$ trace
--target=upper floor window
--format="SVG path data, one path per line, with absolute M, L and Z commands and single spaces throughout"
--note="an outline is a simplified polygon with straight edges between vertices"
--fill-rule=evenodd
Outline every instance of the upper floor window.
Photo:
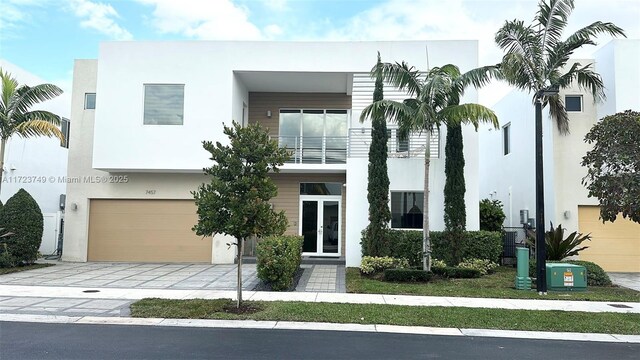
M 424 199 L 424 192 L 397 192 L 391 191 L 391 214 L 392 212 L 391 228 L 418 229 L 423 229 Z
M 184 101 L 184 84 L 144 84 L 144 116 L 143 123 L 146 125 L 183 125 Z
M 399 129 L 387 129 L 387 137 L 389 140 L 390 149 L 395 148 L 395 152 L 405 152 L 409 151 L 409 137 L 403 138 L 402 137 Z
M 61 140 L 60 145 L 61 146 L 68 149 L 69 145 L 70 124 L 70 123 L 69 119 L 63 118 L 60 119 L 61 131 L 64 137 L 64 140 Z
M 566 111 L 571 112 L 581 112 L 582 110 L 582 96 L 580 95 L 566 95 L 565 98 L 565 105 Z
M 502 128 L 503 134 L 503 155 L 507 155 L 509 154 L 511 150 L 510 145 L 510 123 L 508 123 Z
M 95 109 L 96 103 L 96 94 L 94 93 L 85 93 L 84 109 Z

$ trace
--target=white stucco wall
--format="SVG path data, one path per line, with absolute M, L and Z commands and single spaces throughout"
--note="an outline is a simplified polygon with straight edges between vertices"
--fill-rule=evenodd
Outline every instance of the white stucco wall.
M 630 109 L 637 111 L 640 109 L 640 97 L 637 90 L 640 86 L 640 43 L 640 39 L 614 39 L 604 46 L 594 54 L 596 65 L 596 71 L 601 74 L 605 87 L 606 101 L 598 106 L 597 113 L 598 119 L 610 115 Z
M 5 153 L 5 163 L 3 171 L 3 180 L 0 193 L 0 200 L 4 203 L 20 189 L 24 188 L 36 201 L 40 207 L 45 219 L 45 223 L 40 251 L 44 254 L 51 254 L 56 252 L 60 218 L 62 214 L 59 207 L 60 195 L 66 193 L 66 184 L 58 179 L 67 175 L 67 149 L 60 146 L 60 141 L 56 138 L 37 137 L 25 139 L 15 135 L 7 142 Z M 49 82 L 7 61 L 0 59 L 0 67 L 11 74 L 19 83 L 32 86 Z M 30 110 L 46 110 L 69 119 L 70 105 L 70 94 L 64 94 L 51 100 L 36 105 Z

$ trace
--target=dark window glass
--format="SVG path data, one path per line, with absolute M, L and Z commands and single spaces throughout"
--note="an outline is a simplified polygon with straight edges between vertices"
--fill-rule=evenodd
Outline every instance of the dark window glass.
M 70 124 L 69 119 L 63 118 L 61 118 L 61 122 L 60 123 L 61 127 L 61 131 L 64 137 L 64 140 L 61 140 L 60 145 L 61 146 L 65 148 L 69 148 L 69 144 Z
M 506 155 L 510 153 L 510 124 L 507 124 L 507 125 L 503 127 L 503 154 Z
M 96 94 L 94 93 L 86 93 L 85 96 L 85 109 L 95 109 L 96 103 Z
M 342 195 L 342 184 L 338 183 L 300 183 L 300 195 Z
M 424 210 L 423 206 L 424 199 L 423 192 L 391 192 L 391 207 L 392 217 L 391 226 L 392 228 L 415 229 L 423 229 L 423 216 Z
M 571 96 L 567 95 L 566 97 L 565 95 L 565 105 L 566 111 L 578 112 L 582 111 L 582 96 Z

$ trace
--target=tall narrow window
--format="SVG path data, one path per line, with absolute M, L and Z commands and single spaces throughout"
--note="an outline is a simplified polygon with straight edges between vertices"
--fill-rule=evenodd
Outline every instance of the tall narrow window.
M 69 147 L 70 124 L 70 123 L 69 119 L 63 118 L 60 119 L 61 131 L 63 135 L 64 139 L 60 141 L 60 146 L 67 148 Z
M 95 109 L 96 103 L 96 94 L 94 93 L 85 93 L 85 96 L 84 109 Z
M 503 127 L 503 154 L 505 155 L 509 154 L 511 149 L 510 146 L 510 122 Z
M 391 191 L 391 209 L 392 215 L 391 228 L 416 229 L 423 229 L 424 199 L 424 192 L 395 192 Z
M 144 108 L 143 123 L 146 125 L 183 125 L 184 101 L 184 84 L 144 84 Z
M 566 95 L 565 98 L 565 105 L 566 111 L 571 112 L 581 112 L 582 110 L 582 96 L 580 95 Z

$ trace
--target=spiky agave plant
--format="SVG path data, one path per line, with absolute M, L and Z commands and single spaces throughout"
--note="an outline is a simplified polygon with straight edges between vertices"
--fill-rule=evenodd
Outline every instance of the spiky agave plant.
M 549 231 L 545 231 L 546 256 L 547 260 L 560 261 L 571 256 L 578 255 L 579 252 L 588 248 L 588 246 L 579 246 L 585 241 L 591 241 L 591 235 L 579 233 L 575 231 L 570 234 L 565 238 L 564 235 L 564 229 L 561 224 L 554 228 L 552 222 Z M 531 240 L 535 238 L 535 231 L 529 229 L 527 243 L 535 250 L 535 242 Z

